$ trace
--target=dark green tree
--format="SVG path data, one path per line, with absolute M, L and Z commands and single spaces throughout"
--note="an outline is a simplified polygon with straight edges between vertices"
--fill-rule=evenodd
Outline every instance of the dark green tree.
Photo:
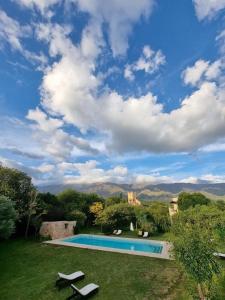
M 13 202 L 8 198 L 2 195 L 0 197 L 0 238 L 5 239 L 9 238 L 14 231 L 15 229 L 15 223 L 17 216 L 16 211 L 15 211 Z
M 211 201 L 207 197 L 200 193 L 196 192 L 197 193 L 191 193 L 183 192 L 179 194 L 178 199 L 178 206 L 180 210 L 185 210 L 189 208 L 189 207 L 193 207 L 197 205 L 206 205 L 210 204 Z
M 31 191 L 35 189 L 31 181 L 31 178 L 26 174 L 25 173 L 18 170 L 0 166 L 0 195 L 3 195 L 11 199 L 15 206 L 18 216 L 19 220 L 20 218 L 21 220 L 28 209 L 29 208 L 30 196 Z
M 217 234 L 218 226 L 224 228 L 225 226 L 225 220 L 224 213 L 220 211 L 214 206 L 198 206 L 179 213 L 173 218 L 173 224 L 171 228 L 171 236 L 174 247 L 174 255 L 184 268 L 187 273 L 194 279 L 197 284 L 200 299 L 205 299 L 210 293 L 210 288 L 214 279 L 218 274 L 220 270 L 219 265 L 213 253 L 217 251 L 217 240 L 221 237 Z

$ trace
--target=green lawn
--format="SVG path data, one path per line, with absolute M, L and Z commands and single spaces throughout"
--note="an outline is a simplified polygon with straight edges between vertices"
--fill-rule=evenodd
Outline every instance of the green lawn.
M 81 287 L 88 283 L 93 282 L 100 285 L 99 293 L 92 299 L 107 300 L 139 300 L 156 299 L 171 300 L 169 299 L 185 300 L 192 299 L 188 294 L 187 282 L 184 275 L 179 271 L 175 261 L 170 261 L 145 257 L 91 250 L 68 247 L 48 245 L 36 241 L 20 239 L 3 242 L 0 245 L 0 298 L 5 300 L 10 299 L 27 300 L 44 299 L 49 300 L 64 299 L 72 293 L 69 287 L 59 291 L 54 287 L 57 271 L 68 273 L 81 270 L 87 275 L 85 279 L 77 283 L 78 287 Z

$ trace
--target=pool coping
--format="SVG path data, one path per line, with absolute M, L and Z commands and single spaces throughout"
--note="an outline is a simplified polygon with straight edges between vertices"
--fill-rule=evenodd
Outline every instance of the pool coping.
M 118 253 L 135 255 L 142 256 L 157 258 L 166 259 L 172 259 L 170 255 L 170 252 L 172 245 L 171 243 L 164 241 L 153 240 L 140 238 L 136 239 L 137 238 L 118 237 L 112 236 L 97 235 L 89 234 L 79 234 L 77 235 L 69 236 L 67 237 L 43 242 L 43 243 L 56 245 L 67 246 L 68 246 L 85 249 L 97 250 L 109 252 L 114 252 Z M 63 240 L 67 238 L 69 239 L 78 236 L 101 236 L 102 238 L 109 239 L 107 238 L 119 240 L 120 239 L 126 239 L 130 241 L 132 241 L 131 240 L 140 242 L 141 241 L 147 243 L 157 244 L 161 246 L 162 246 L 162 252 L 160 253 L 153 253 L 138 251 L 129 250 L 112 248 L 89 245 L 76 244 L 71 242 L 66 242 Z

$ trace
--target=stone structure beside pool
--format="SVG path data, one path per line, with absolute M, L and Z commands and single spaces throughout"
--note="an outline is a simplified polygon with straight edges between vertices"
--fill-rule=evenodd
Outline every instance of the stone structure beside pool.
M 40 236 L 45 237 L 51 237 L 51 239 L 56 239 L 68 237 L 74 234 L 74 229 L 76 225 L 76 221 L 56 221 L 54 222 L 43 222 L 40 229 Z
M 43 242 L 45 243 L 54 245 L 58 245 L 75 247 L 87 249 L 106 251 L 111 252 L 115 252 L 129 254 L 142 256 L 159 258 L 166 259 L 172 259 L 171 256 L 170 251 L 172 247 L 171 243 L 164 241 L 140 239 L 127 238 L 121 237 L 110 237 L 104 236 L 100 236 L 106 239 L 108 238 L 118 240 L 127 240 L 128 242 L 132 241 L 140 243 L 142 240 L 144 244 L 148 242 L 154 245 L 154 244 L 162 246 L 162 250 L 161 253 L 144 252 L 140 251 L 129 250 L 113 248 L 104 247 L 91 245 L 81 244 L 68 241 L 64 239 L 57 239 Z M 90 236 L 87 234 L 80 234 L 82 235 L 78 235 L 69 237 L 69 239 L 80 236 Z

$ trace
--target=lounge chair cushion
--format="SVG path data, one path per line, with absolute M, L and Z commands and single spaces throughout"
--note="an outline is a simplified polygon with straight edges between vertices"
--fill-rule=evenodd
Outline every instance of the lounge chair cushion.
M 86 296 L 99 288 L 99 286 L 93 283 L 91 283 L 87 285 L 80 289 L 76 288 L 72 283 L 71 287 L 81 295 L 85 297 Z
M 79 271 L 75 272 L 71 274 L 67 275 L 62 273 L 58 273 L 58 276 L 63 279 L 70 281 L 72 281 L 80 277 L 84 276 L 84 273 L 82 271 Z

